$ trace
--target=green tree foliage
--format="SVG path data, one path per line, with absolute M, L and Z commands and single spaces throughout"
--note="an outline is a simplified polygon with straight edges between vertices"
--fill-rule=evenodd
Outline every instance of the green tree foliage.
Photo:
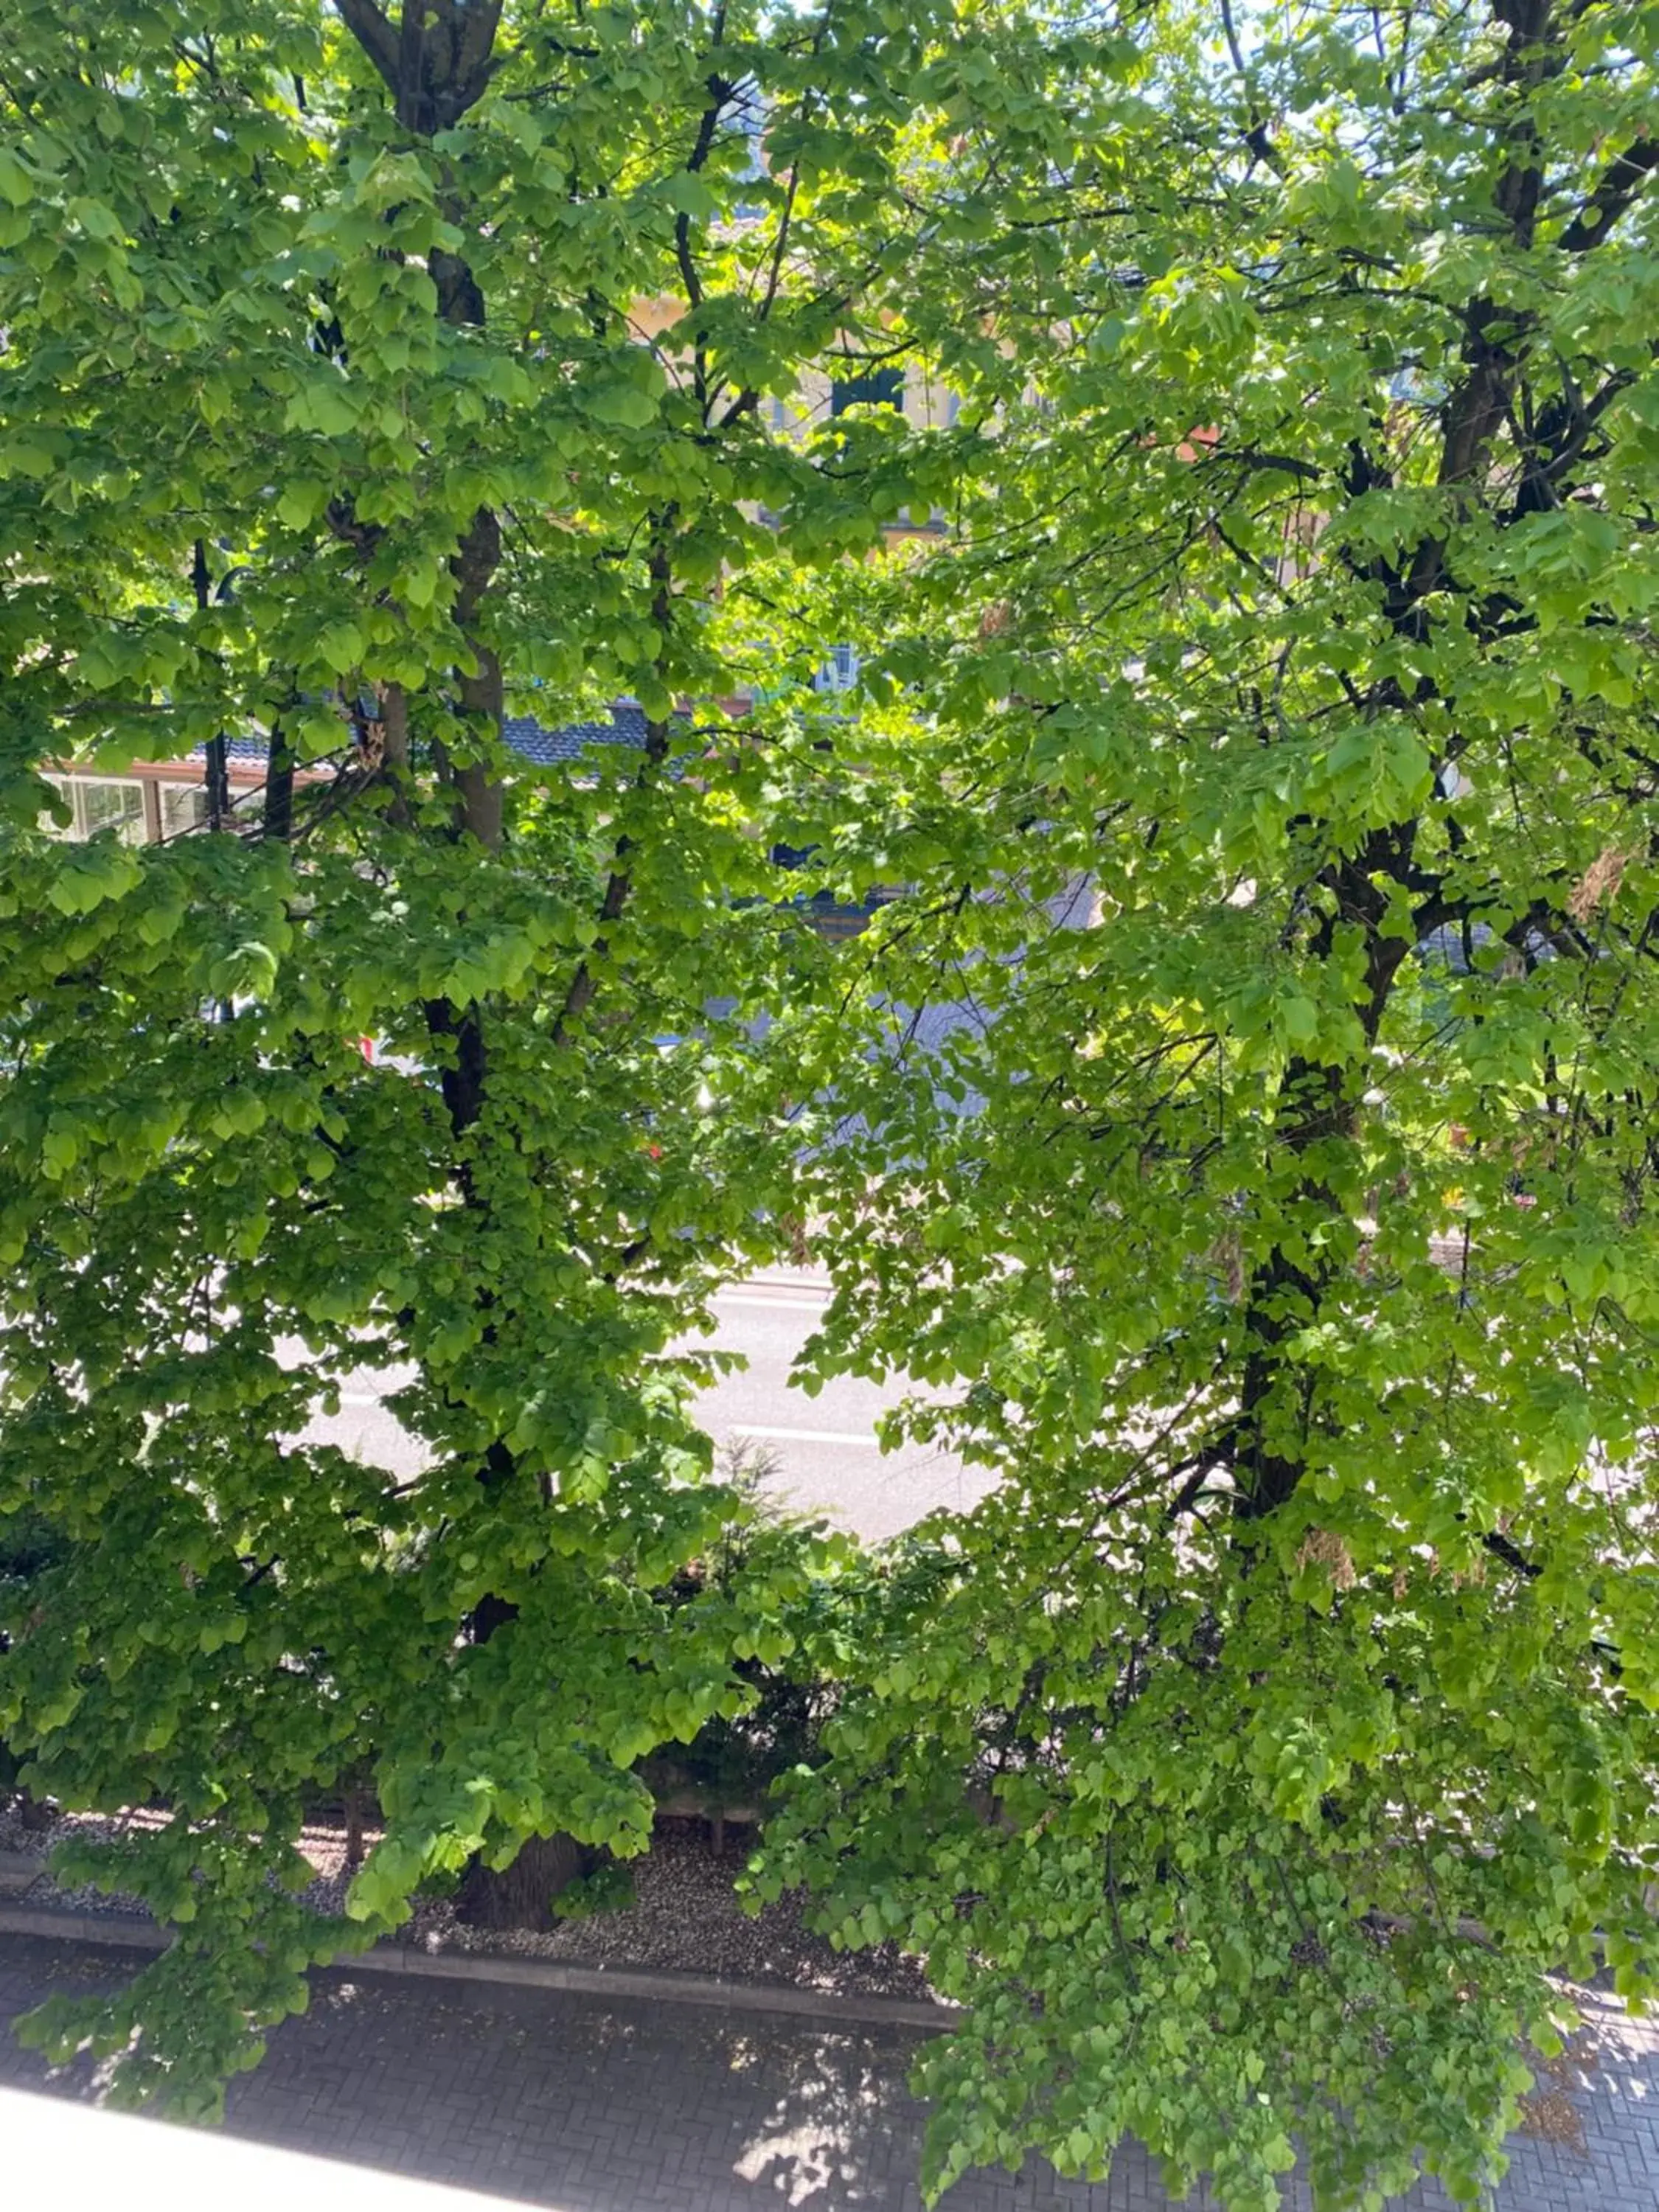
M 0 1728 L 33 1788 L 73 1807 L 161 1803 L 167 1825 L 66 1869 L 139 1893 L 181 1938 L 112 2008 L 49 2008 L 36 2035 L 123 2051 L 120 2087 L 206 2109 L 343 1936 L 296 1904 L 301 1803 L 372 1761 L 385 1831 L 350 1899 L 364 1940 L 400 1919 L 416 1881 L 556 1832 L 624 1854 L 644 1846 L 652 1807 L 634 1762 L 754 1698 L 740 1665 L 782 1655 L 776 1615 L 812 1545 L 757 1534 L 741 1582 L 671 1589 L 730 1512 L 685 1401 L 707 1364 L 673 1348 L 720 1278 L 769 1251 L 779 1111 L 754 1066 L 750 1017 L 784 995 L 798 935 L 775 918 L 745 762 L 683 708 L 731 689 L 709 627 L 715 580 L 744 574 L 766 502 L 823 513 L 830 550 L 874 535 L 853 489 L 774 434 L 769 400 L 866 320 L 866 296 L 915 227 L 892 176 L 927 12 L 852 5 L 777 22 L 750 5 L 612 8 L 270 0 L 42 7 L 9 9 L 0 198 L 3 872 L 0 875 L 0 1253 L 5 1262 L 0 1515 L 34 1514 L 68 1550 L 9 1612 Z M 224 734 L 267 746 L 264 807 L 249 823 L 144 851 L 44 835 L 42 765 L 175 758 Z M 628 772 L 510 774 L 499 724 L 511 684 L 551 723 L 630 692 L 647 726 Z M 386 1372 L 428 1468 L 402 1484 L 306 1434 L 356 1372 Z
M 285 1896 L 301 1796 L 372 1758 L 387 1831 L 355 1893 L 366 1934 L 395 1921 L 416 1881 L 554 1830 L 623 1854 L 647 1832 L 635 1759 L 752 1696 L 753 1662 L 835 1677 L 831 1717 L 769 1840 L 763 1882 L 811 1880 L 842 1941 L 908 1942 L 971 2014 L 927 2061 L 934 2180 L 1032 2148 L 1096 2172 L 1125 2128 L 1253 2212 L 1302 2144 L 1326 2203 L 1376 2203 L 1423 2159 L 1467 2198 L 1493 2174 L 1531 2039 L 1547 2044 L 1599 1945 L 1628 1994 L 1648 1985 L 1655 1836 L 1656 842 L 1652 9 L 1632 4 L 1312 8 L 1295 17 L 903 6 L 553 8 L 244 0 L 101 10 L 18 3 L 0 173 L 3 814 L 0 1248 L 9 1266 L 0 1510 L 39 1514 L 68 1556 L 34 1577 L 0 1667 L 0 1732 L 70 1803 L 165 1802 L 172 1825 L 104 1867 L 183 1931 L 100 2034 L 144 2022 L 125 2079 L 204 2102 L 339 1939 Z M 908 1370 L 931 1394 L 908 1419 L 996 1470 L 989 1501 L 827 1581 L 787 1534 L 754 1533 L 738 1575 L 702 1573 L 728 1510 L 690 1418 L 678 1333 L 784 1209 L 824 1217 L 839 1288 L 817 1370 Z M 37 833 L 43 762 L 166 757 L 227 730 L 269 743 L 264 834 L 69 848 Z M 630 690 L 650 732 L 631 776 L 505 778 L 496 727 L 510 682 L 563 712 Z M 431 1468 L 402 1488 L 302 1436 L 331 1389 L 385 1363 Z M 832 968 L 776 912 L 764 836 L 817 848 L 807 886 L 906 890 Z M 896 363 L 960 404 L 926 431 L 876 404 L 784 438 L 769 407 L 826 355 L 868 383 Z M 815 706 L 798 679 L 837 640 L 863 652 L 859 691 Z M 760 695 L 741 744 L 674 711 L 744 684 Z M 758 92 L 770 175 L 750 173 Z
M 1568 2006 L 1551 1972 L 1607 1962 L 1626 1996 L 1652 1986 L 1658 1627 L 1654 1563 L 1659 1361 L 1659 670 L 1653 650 L 1659 409 L 1652 9 L 1507 1 L 1164 22 L 1133 44 L 1091 27 L 957 54 L 957 130 L 916 172 L 932 250 L 903 329 L 963 394 L 951 538 L 846 586 L 868 641 L 866 773 L 825 827 L 849 874 L 877 866 L 912 886 L 850 954 L 871 1018 L 866 1056 L 836 1090 L 853 1133 L 817 1167 L 841 1295 L 816 1353 L 819 1372 L 908 1370 L 933 1392 L 902 1426 L 953 1443 L 1000 1478 L 987 1504 L 920 1533 L 865 1589 L 826 1764 L 769 1835 L 766 1880 L 812 1880 L 842 1941 L 914 1945 L 969 2018 L 929 2059 L 934 2182 L 1030 2148 L 1097 2175 L 1125 2128 L 1235 2208 L 1269 2208 L 1299 2142 L 1323 2203 L 1378 2203 L 1424 2160 L 1463 2200 L 1490 2182 L 1524 2081 L 1521 2039 L 1548 2044 Z M 828 1076 L 832 1031 L 802 1020 L 803 1062 Z

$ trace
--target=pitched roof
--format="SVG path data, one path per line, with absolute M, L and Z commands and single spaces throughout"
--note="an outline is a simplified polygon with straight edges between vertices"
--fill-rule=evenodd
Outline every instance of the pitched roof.
M 550 729 L 532 715 L 507 715 L 502 719 L 502 737 L 511 748 L 533 764 L 545 765 L 578 761 L 589 746 L 612 745 L 642 750 L 647 742 L 644 711 L 635 705 L 616 705 L 606 722 L 585 720 Z
M 550 729 L 531 714 L 506 715 L 502 722 L 502 737 L 508 746 L 533 765 L 548 765 L 579 761 L 589 746 L 615 746 L 641 750 L 646 744 L 646 719 L 642 709 L 633 704 L 613 705 L 608 721 L 583 720 Z M 264 763 L 267 757 L 268 739 L 263 736 L 232 733 L 226 739 L 228 757 L 232 760 Z M 193 757 L 204 757 L 205 745 L 196 746 Z

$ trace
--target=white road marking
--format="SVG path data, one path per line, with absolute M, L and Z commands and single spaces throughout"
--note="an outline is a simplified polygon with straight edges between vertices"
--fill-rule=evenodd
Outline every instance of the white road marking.
M 714 1302 L 745 1307 L 760 1307 L 816 1313 L 823 1312 L 824 1301 L 819 1299 L 795 1298 L 762 1295 L 733 1289 L 714 1292 Z
M 730 1436 L 769 1441 L 799 1441 L 820 1443 L 850 1445 L 880 1449 L 880 1440 L 872 1434 L 828 1431 L 788 1427 L 763 1426 L 738 1421 L 731 1424 Z
M 730 1425 L 730 1434 L 756 1440 L 795 1442 L 880 1449 L 880 1440 L 872 1433 L 821 1431 L 803 1428 L 762 1425 L 737 1421 Z M 384 1400 L 377 1395 L 341 1392 L 339 1398 L 340 1407 L 384 1408 Z
M 880 1439 L 872 1434 L 754 1425 L 739 1421 L 731 1424 L 730 1435 L 763 1441 L 782 1441 L 880 1449 Z M 341 1407 L 381 1407 L 383 1400 L 374 1395 L 342 1392 L 339 1401 Z

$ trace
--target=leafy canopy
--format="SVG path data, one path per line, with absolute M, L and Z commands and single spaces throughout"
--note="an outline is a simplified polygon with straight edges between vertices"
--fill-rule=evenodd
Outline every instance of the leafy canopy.
M 752 1031 L 814 956 L 772 906 L 756 761 L 710 702 L 732 690 L 714 588 L 772 545 L 758 509 L 784 505 L 826 557 L 878 534 L 860 495 L 772 427 L 810 362 L 858 337 L 915 222 L 896 185 L 896 155 L 933 18 L 855 5 L 795 22 L 747 8 L 427 7 L 392 22 L 371 3 L 155 4 L 14 10 L 1 168 L 0 806 L 0 1516 L 38 1516 L 53 1559 L 7 1592 L 0 1729 L 33 1789 L 74 1807 L 163 1806 L 166 1826 L 70 1866 L 143 1898 L 181 1937 L 112 2008 L 48 2008 L 36 2036 L 123 2050 L 120 2088 L 208 2110 L 271 2022 L 305 2002 L 304 1966 L 397 1924 L 416 1883 L 556 1831 L 629 1855 L 649 1840 L 641 1756 L 752 1701 L 744 1662 L 785 1656 L 781 1604 L 834 1557 L 817 1539 L 757 1534 L 739 1582 L 684 1580 L 733 1509 L 686 1404 L 711 1358 L 684 1346 L 715 1284 L 774 1249 L 791 1145 Z M 53 839 L 45 767 L 112 769 L 228 744 L 263 755 L 259 803 L 210 834 L 145 848 Z M 350 1895 L 356 1934 L 300 1908 L 301 1811 L 368 1768 L 385 1831 Z M 501 743 L 510 705 L 556 726 L 624 694 L 638 701 L 643 743 L 580 769 L 532 770 Z M 319 1439 L 313 1419 L 366 1382 L 389 1389 L 418 1463 L 399 1478 Z M 771 174 L 753 175 L 757 113 L 772 137 Z
M 962 56 L 961 126 L 917 176 L 931 243 L 902 327 L 963 392 L 949 540 L 848 586 L 867 641 L 868 774 L 837 796 L 836 859 L 911 885 L 848 955 L 868 1018 L 864 1054 L 848 1066 L 842 1018 L 802 1013 L 799 1050 L 835 1086 L 845 1139 L 811 1169 L 841 1295 L 816 1352 L 818 1373 L 907 1371 L 926 1388 L 900 1430 L 951 1444 L 999 1477 L 984 1505 L 917 1532 L 825 1656 L 848 1678 L 822 1765 L 769 1832 L 761 1886 L 811 1881 L 842 1941 L 913 1944 L 969 2017 L 927 2061 L 935 2181 L 1031 2149 L 1098 2175 L 1126 2128 L 1233 2207 L 1269 2207 L 1299 2145 L 1324 2203 L 1377 2203 L 1425 2161 L 1462 2199 L 1497 2176 L 1530 2040 L 1547 2047 L 1568 2007 L 1551 1973 L 1607 1960 L 1627 1996 L 1652 1986 L 1656 1794 L 1654 1522 L 1659 1327 L 1659 747 L 1655 741 L 1656 259 L 1651 9 L 1310 9 L 1245 25 L 1166 13 L 1128 43 L 1086 21 L 1000 48 L 994 85 Z
M 387 1827 L 354 1900 L 373 1934 L 425 1876 L 557 1827 L 627 1850 L 647 1834 L 636 1758 L 740 1703 L 750 1653 L 832 1677 L 835 1717 L 769 1830 L 758 1882 L 811 1881 L 841 1941 L 908 1942 L 969 2016 L 927 2059 L 933 2183 L 1028 2150 L 1098 2173 L 1124 2129 L 1253 2212 L 1302 2147 L 1324 2203 L 1376 2203 L 1424 2161 L 1467 2199 L 1498 2172 L 1530 2040 L 1547 2048 L 1599 1945 L 1630 1996 L 1651 1977 L 1654 1823 L 1656 852 L 1652 9 L 1530 1 L 1218 21 L 1189 11 L 431 8 L 409 50 L 368 0 L 258 5 L 23 14 L 1 175 L 5 898 L 0 1228 L 10 1263 L 0 1500 L 69 1545 L 8 1618 L 0 1728 L 67 1802 L 165 1802 L 172 1824 L 103 1868 L 184 1929 L 100 2033 L 144 2022 L 126 2080 L 204 2100 L 341 1940 L 282 1897 L 304 1796 L 371 1759 Z M 781 1536 L 687 1605 L 665 1595 L 720 1523 L 677 1334 L 787 1211 L 819 1217 L 839 1288 L 814 1370 L 908 1371 L 927 1392 L 905 1419 L 995 1471 L 994 1495 L 854 1571 Z M 164 757 L 228 729 L 268 745 L 263 835 L 70 848 L 38 834 L 44 762 Z M 623 690 L 641 702 L 647 742 L 627 774 L 505 776 L 501 712 L 530 696 L 552 721 Z M 330 1389 L 379 1362 L 431 1464 L 404 1486 L 303 1437 Z M 771 838 L 813 850 L 789 888 L 906 890 L 833 965 L 779 913 Z M 955 395 L 925 427 L 876 407 L 781 430 L 822 361 Z M 860 650 L 858 691 L 815 708 L 800 679 L 836 641 Z M 703 703 L 742 688 L 757 702 L 739 729 Z

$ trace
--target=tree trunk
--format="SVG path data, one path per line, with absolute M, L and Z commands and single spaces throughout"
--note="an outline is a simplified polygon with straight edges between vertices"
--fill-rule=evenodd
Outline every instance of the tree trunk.
M 403 0 L 396 27 L 377 0 L 338 0 L 339 14 L 391 93 L 403 129 L 426 140 L 453 128 L 484 94 L 493 72 L 502 0 Z M 458 589 L 451 616 L 460 649 L 453 677 L 459 712 L 489 746 L 499 742 L 504 702 L 502 669 L 489 635 L 488 605 L 502 553 L 500 519 L 492 507 L 478 507 L 450 561 Z M 564 1834 L 528 1838 L 510 1866 L 496 1874 L 476 1860 L 463 1878 L 458 1903 L 461 1919 L 483 1927 L 550 1928 L 551 1899 L 592 1863 L 587 1847 Z M 488 1044 L 478 1006 L 434 1000 L 425 1007 L 429 1030 L 449 1044 L 441 1080 L 453 1133 L 463 1139 L 483 1115 L 489 1069 Z M 439 769 L 453 787 L 454 830 L 498 853 L 504 842 L 503 788 L 491 759 L 451 763 L 439 750 Z M 465 255 L 438 248 L 428 258 L 441 320 L 453 328 L 483 329 L 488 303 Z M 408 755 L 407 703 L 399 687 L 388 686 L 382 700 L 392 822 L 404 827 L 410 813 L 401 784 Z M 481 1644 L 514 1619 L 517 1607 L 492 1593 L 483 1599 L 466 1626 L 472 1641 Z M 478 1480 L 489 1487 L 514 1474 L 514 1455 L 500 1438 L 484 1453 Z M 442 211 L 465 234 L 467 211 L 447 191 Z M 458 1180 L 467 1206 L 480 1206 L 465 1166 Z
M 458 1915 L 466 1924 L 486 1928 L 524 1928 L 546 1930 L 555 1925 L 550 1901 L 573 1881 L 590 1870 L 590 1850 L 567 1833 L 530 1838 L 508 1867 L 496 1873 L 476 1860 L 464 1878 L 458 1899 Z
M 32 1796 L 26 1789 L 19 1791 L 20 1822 L 24 1833 L 41 1833 L 49 1827 L 53 1818 L 53 1808 L 48 1802 Z
M 345 1833 L 345 1866 L 349 1871 L 355 1872 L 363 1863 L 365 1853 L 365 1822 L 366 1793 L 361 1787 L 350 1786 L 343 1792 L 343 1807 Z
M 267 839 L 288 842 L 292 835 L 295 760 L 279 721 L 272 725 L 269 739 L 263 825 L 262 835 Z

